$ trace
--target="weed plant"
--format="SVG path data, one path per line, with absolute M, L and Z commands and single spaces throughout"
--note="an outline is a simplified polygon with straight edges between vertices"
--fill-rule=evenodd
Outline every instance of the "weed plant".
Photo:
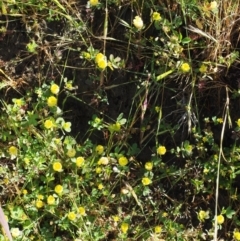
M 1 83 L 0 148 L 1 204 L 9 224 L 13 240 L 73 241 L 128 240 L 163 241 L 240 240 L 239 198 L 240 150 L 239 144 L 240 128 L 239 98 L 240 94 L 239 76 L 240 0 L 220 1 L 195 0 L 131 1 L 105 0 L 75 1 L 54 0 L 35 1 L 1 0 L 0 44 L 1 52 L 0 69 Z M 6 226 L 0 236 L 0 240 L 7 240 Z

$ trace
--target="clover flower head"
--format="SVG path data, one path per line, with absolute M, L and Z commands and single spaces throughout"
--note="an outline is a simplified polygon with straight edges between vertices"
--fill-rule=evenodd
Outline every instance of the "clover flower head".
M 101 183 L 99 184 L 98 185 L 98 189 L 101 190 L 104 188 L 103 184 Z
M 121 225 L 121 231 L 125 234 L 126 234 L 129 228 L 129 224 L 125 222 L 124 221 Z
M 54 190 L 57 194 L 61 195 L 59 194 L 62 194 L 63 190 L 63 186 L 58 184 L 59 185 L 56 185 Z
M 55 126 L 53 120 L 49 119 L 44 122 L 44 127 L 47 129 L 51 129 Z
M 11 228 L 11 233 L 13 238 L 16 238 L 22 235 L 22 231 L 19 230 L 19 228 Z
M 57 161 L 53 163 L 53 170 L 57 172 L 62 172 L 63 171 L 61 162 Z
M 199 72 L 203 74 L 207 72 L 207 66 L 203 64 L 202 64 L 199 69 Z
M 44 205 L 43 201 L 38 199 L 37 201 L 36 199 L 35 205 L 38 209 L 42 208 Z
M 47 201 L 48 204 L 50 205 L 54 205 L 55 203 L 55 197 L 53 195 L 49 195 L 51 196 L 48 196 Z
M 153 12 L 152 17 L 152 21 L 160 21 L 161 19 L 160 13 L 156 12 Z
M 57 104 L 57 98 L 53 96 L 51 96 L 47 99 L 47 103 L 49 107 L 55 107 Z
M 67 156 L 71 158 L 75 156 L 76 154 L 76 150 L 74 149 L 69 149 L 67 152 Z
M 78 167 L 82 167 L 85 160 L 84 157 L 77 157 L 76 160 L 76 166 Z
M 9 153 L 12 157 L 16 157 L 18 154 L 18 148 L 14 146 L 10 146 L 12 147 L 9 147 L 8 151 Z
M 58 94 L 60 89 L 58 85 L 56 84 L 52 84 L 50 88 L 51 93 L 57 95 Z
M 143 178 L 142 179 L 142 184 L 145 186 L 150 185 L 152 183 L 151 179 L 147 178 L 149 177 L 145 177 Z
M 224 216 L 222 215 L 218 215 L 217 218 L 217 224 L 221 225 L 222 224 L 224 223 Z
M 139 30 L 141 30 L 143 27 L 143 21 L 141 17 L 139 16 L 135 16 L 134 20 L 133 21 L 133 25 Z
M 145 165 L 145 169 L 149 171 L 151 171 L 153 167 L 153 163 L 151 162 L 146 162 Z
M 164 146 L 159 146 L 157 149 L 157 153 L 160 155 L 164 155 L 166 152 L 166 147 Z
M 98 174 L 102 172 L 102 168 L 100 167 L 96 167 L 95 172 Z
M 158 226 L 155 226 L 154 231 L 157 235 L 158 234 L 162 232 L 162 227 L 160 225 L 156 225 Z
M 123 156 L 119 158 L 118 161 L 119 165 L 122 166 L 126 166 L 128 163 L 128 159 L 125 157 Z
M 104 147 L 101 145 L 97 145 L 95 149 L 95 150 L 100 156 L 104 151 Z
M 233 239 L 237 241 L 240 241 L 240 232 L 238 230 L 234 230 L 233 235 Z
M 107 60 L 106 56 L 101 53 L 98 53 L 95 58 L 95 62 L 96 62 L 99 68 L 103 70 L 104 69 L 107 67 Z
M 210 218 L 209 217 L 209 212 L 207 211 L 201 210 L 200 212 L 199 210 L 198 217 L 199 221 L 202 222 L 206 219 Z
M 79 214 L 83 216 L 86 215 L 86 211 L 84 207 L 82 207 L 82 206 L 78 208 L 78 210 Z
M 74 221 L 76 218 L 76 214 L 73 212 L 69 212 L 67 217 L 68 217 L 69 220 Z
M 183 63 L 180 68 L 182 71 L 182 72 L 186 72 L 185 73 L 190 71 L 191 68 L 189 64 L 187 63 Z
M 62 128 L 67 132 L 71 132 L 71 122 L 65 122 L 62 124 Z
M 240 127 L 240 120 L 239 118 L 236 122 L 238 127 Z
M 90 0 L 90 4 L 91 6 L 95 6 L 99 4 L 99 1 L 97 0 Z
M 101 157 L 98 162 L 99 165 L 108 165 L 109 161 L 110 160 L 106 157 Z

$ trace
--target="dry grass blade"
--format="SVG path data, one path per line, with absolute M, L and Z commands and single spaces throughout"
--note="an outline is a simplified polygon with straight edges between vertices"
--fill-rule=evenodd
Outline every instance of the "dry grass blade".
M 1 207 L 0 208 L 0 222 L 3 228 L 3 229 L 7 236 L 10 241 L 11 241 L 13 240 L 10 232 L 8 222 L 6 220 L 5 216 Z

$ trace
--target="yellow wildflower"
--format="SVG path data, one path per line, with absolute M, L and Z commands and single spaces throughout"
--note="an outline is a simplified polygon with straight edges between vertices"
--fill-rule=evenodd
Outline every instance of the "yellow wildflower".
M 12 147 L 9 147 L 8 151 L 10 155 L 16 157 L 18 154 L 18 148 L 14 146 L 10 146 Z
M 223 119 L 221 118 L 217 118 L 217 122 L 221 124 L 222 122 L 223 124 Z
M 39 207 L 39 209 L 43 207 L 44 205 L 43 201 L 41 200 L 37 200 L 35 204 L 38 209 Z
M 128 159 L 125 157 L 120 157 L 118 160 L 119 165 L 122 166 L 126 166 L 128 163 Z
M 67 152 L 67 156 L 71 158 L 75 156 L 76 154 L 76 150 L 74 149 L 69 149 Z
M 28 192 L 25 188 L 22 192 L 24 196 L 25 195 L 29 193 Z
M 55 190 L 56 193 L 60 195 L 63 191 L 63 186 L 58 184 L 59 185 L 56 185 L 54 190 Z
M 156 12 L 153 12 L 152 17 L 152 21 L 157 21 L 161 20 L 161 18 L 160 13 Z
M 217 218 L 217 223 L 220 225 L 224 223 L 224 216 L 222 215 L 218 215 Z
M 233 235 L 233 239 L 237 241 L 240 241 L 240 232 L 236 230 L 234 230 Z
M 145 165 L 145 169 L 149 171 L 151 171 L 153 167 L 153 163 L 151 162 L 146 162 Z
M 22 232 L 18 229 L 20 228 L 11 228 L 11 233 L 13 238 L 16 238 L 22 235 Z
M 49 197 L 48 195 L 47 202 L 50 206 L 51 205 L 55 204 L 55 200 L 54 196 L 50 195 Z
M 84 216 L 86 213 L 85 208 L 83 207 L 79 207 L 78 210 L 80 215 Z
M 191 69 L 189 64 L 187 63 L 183 63 L 180 68 L 182 68 L 180 69 L 184 72 L 189 72 L 190 70 Z
M 58 94 L 59 92 L 59 86 L 56 84 L 52 84 L 50 88 L 52 94 Z
M 207 66 L 203 64 L 202 64 L 199 69 L 200 73 L 204 73 L 203 74 L 207 72 Z
M 141 17 L 140 16 L 136 16 L 133 21 L 133 25 L 139 30 L 143 28 L 143 21 Z
M 73 212 L 69 212 L 68 215 L 68 219 L 72 221 L 74 221 L 76 218 L 76 214 Z
M 127 233 L 129 226 L 129 224 L 125 222 L 121 224 L 121 230 L 125 235 Z
M 103 164 L 101 165 L 107 165 L 109 163 L 109 159 L 106 157 L 101 157 L 98 162 L 99 165 Z
M 155 233 L 158 234 L 162 232 L 162 227 L 158 225 L 158 226 L 155 227 L 154 230 Z
M 99 4 L 99 1 L 97 0 L 90 0 L 90 4 L 91 6 L 95 6 Z
M 151 179 L 147 178 L 149 177 L 145 177 L 143 178 L 142 179 L 142 184 L 145 186 L 150 185 L 152 183 Z
M 54 162 L 53 165 L 53 170 L 58 172 L 62 172 L 63 171 L 61 162 L 57 161 L 58 162 Z
M 95 150 L 100 156 L 104 151 L 104 147 L 101 145 L 97 145 L 95 149 Z
M 54 122 L 51 120 L 49 119 L 44 122 L 44 127 L 47 129 L 52 129 L 54 126 Z
M 98 189 L 101 190 L 104 188 L 103 184 L 98 184 Z
M 47 103 L 49 107 L 53 107 L 57 105 L 57 98 L 53 96 L 51 96 L 47 99 Z
M 239 118 L 236 122 L 238 127 L 240 127 L 240 120 Z
M 207 212 L 202 210 L 200 212 L 199 210 L 198 217 L 199 221 L 203 222 L 204 220 L 209 218 L 209 214 L 208 210 Z
M 165 146 L 159 146 L 157 149 L 157 153 L 160 155 L 164 155 L 166 153 L 166 149 Z
M 62 126 L 63 129 L 67 132 L 71 132 L 71 122 L 64 122 Z
M 118 222 L 119 220 L 119 216 L 115 215 L 117 216 L 112 216 L 112 217 L 114 221 L 114 222 Z
M 96 167 L 95 172 L 96 170 L 97 175 L 98 174 L 102 172 L 102 168 L 100 167 Z
M 77 167 L 81 167 L 83 165 L 84 161 L 85 161 L 83 157 L 78 157 L 76 160 L 76 165 Z

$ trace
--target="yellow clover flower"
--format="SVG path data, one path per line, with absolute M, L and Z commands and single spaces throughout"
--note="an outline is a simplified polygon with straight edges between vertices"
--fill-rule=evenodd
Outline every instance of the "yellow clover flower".
M 74 149 L 69 149 L 67 152 L 67 156 L 71 158 L 75 156 L 76 154 L 76 150 Z
M 100 156 L 104 151 L 104 147 L 101 145 L 97 145 L 95 149 L 95 150 Z
M 142 179 L 142 184 L 145 186 L 150 185 L 152 183 L 151 179 L 147 178 L 149 177 L 145 177 L 143 178 Z
M 58 184 L 59 185 L 56 185 L 54 190 L 57 194 L 61 195 L 59 194 L 62 194 L 63 190 L 63 186 Z
M 126 234 L 129 228 L 129 224 L 125 222 L 121 224 L 121 231 L 125 234 Z
M 97 0 L 90 0 L 90 4 L 91 6 L 95 6 L 99 4 L 99 1 Z
M 120 157 L 118 160 L 119 165 L 122 166 L 126 166 L 128 163 L 128 159 L 125 157 Z
M 155 233 L 158 234 L 162 232 L 162 227 L 158 225 L 158 226 L 155 227 L 154 230 Z
M 110 160 L 106 157 L 101 157 L 98 162 L 98 165 L 102 165 L 100 164 L 104 165 L 108 165 L 109 161 Z
M 50 88 L 50 90 L 52 94 L 56 94 L 56 96 L 59 92 L 59 88 L 60 89 L 58 85 L 56 84 L 52 84 Z
M 153 12 L 152 17 L 152 21 L 157 21 L 161 20 L 161 18 L 160 13 L 156 12 Z
M 240 241 L 240 232 L 236 230 L 234 230 L 233 235 L 233 239 L 237 241 Z
M 200 73 L 204 73 L 203 74 L 207 72 L 207 66 L 203 64 L 202 64 L 199 69 Z
M 57 105 L 57 98 L 53 96 L 51 96 L 47 99 L 47 103 L 49 107 L 53 107 Z
M 23 195 L 27 195 L 28 193 L 29 192 L 25 189 L 22 191 Z
M 220 225 L 224 223 L 224 216 L 222 215 L 218 215 L 217 218 L 217 223 Z
M 13 238 L 17 238 L 17 237 L 21 236 L 22 232 L 18 229 L 20 228 L 11 228 L 11 233 Z
M 76 166 L 78 167 L 82 167 L 83 164 L 85 160 L 84 157 L 77 157 L 76 162 Z
M 49 205 L 54 205 L 55 203 L 55 197 L 51 195 L 49 197 L 48 195 L 47 202 Z
M 143 21 L 141 17 L 140 16 L 136 16 L 133 21 L 133 25 L 139 30 L 143 28 Z
M 96 167 L 95 172 L 96 170 L 97 175 L 98 174 L 102 172 L 102 168 L 100 167 Z
M 153 163 L 151 162 L 146 162 L 145 165 L 145 169 L 149 171 L 151 171 L 153 167 Z
M 49 119 L 44 122 L 44 127 L 47 129 L 52 129 L 54 126 L 54 122 L 51 120 Z
M 107 61 L 106 56 L 101 53 L 98 53 L 95 58 L 95 62 L 96 62 L 99 68 L 104 69 L 107 67 Z
M 210 218 L 209 217 L 209 213 L 207 210 L 207 212 L 202 210 L 200 212 L 199 210 L 198 217 L 199 221 L 202 222 L 206 219 Z
M 18 154 L 18 148 L 14 146 L 10 146 L 12 147 L 9 147 L 8 151 L 10 155 L 16 157 Z
M 63 129 L 67 132 L 71 132 L 71 122 L 64 122 L 62 126 Z
M 54 162 L 53 165 L 53 170 L 58 172 L 62 172 L 63 171 L 61 162 L 57 161 L 58 162 Z
M 164 155 L 166 153 L 166 149 L 165 146 L 159 146 L 157 149 L 157 153 L 160 155 Z
M 43 207 L 44 205 L 43 201 L 41 200 L 37 200 L 35 204 L 35 206 L 39 209 Z
M 85 208 L 83 207 L 79 207 L 78 210 L 79 214 L 83 216 L 86 214 Z
M 98 189 L 101 190 L 104 188 L 103 184 L 99 183 L 101 184 L 98 184 Z
M 68 215 L 68 219 L 72 221 L 74 221 L 76 218 L 76 214 L 73 212 L 69 212 Z
M 240 120 L 239 118 L 236 122 L 238 127 L 240 127 Z
M 180 69 L 184 72 L 189 72 L 190 70 L 191 69 L 189 64 L 187 63 L 183 63 L 180 68 L 182 68 Z

